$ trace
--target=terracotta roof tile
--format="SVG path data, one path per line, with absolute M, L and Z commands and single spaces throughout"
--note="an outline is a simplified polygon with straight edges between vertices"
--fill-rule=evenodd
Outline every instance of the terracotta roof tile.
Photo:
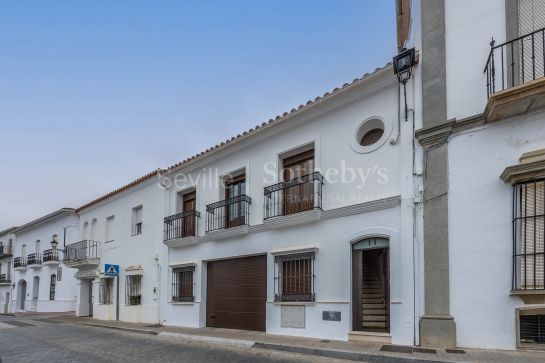
M 277 115 L 274 117 L 250 129 L 217 144 L 213 147 L 207 149 L 175 164 L 165 169 L 158 169 L 143 176 L 113 191 L 87 203 L 77 209 L 78 212 L 113 196 L 138 184 L 160 173 L 164 173 L 180 167 L 187 163 L 191 162 L 208 154 L 243 137 L 251 134 L 264 127 L 280 121 L 293 114 L 308 108 L 319 101 L 328 97 L 348 87 L 366 79 L 370 76 L 391 66 L 391 63 L 387 63 L 386 65 L 380 68 L 376 68 L 374 72 L 370 73 L 365 73 L 361 78 L 356 78 L 350 83 L 345 83 L 340 87 L 336 87 L 330 92 L 325 92 L 322 96 L 318 96 L 313 100 L 308 100 L 305 104 L 301 104 L 296 108 L 292 108 L 289 112 L 285 112 L 281 115 Z

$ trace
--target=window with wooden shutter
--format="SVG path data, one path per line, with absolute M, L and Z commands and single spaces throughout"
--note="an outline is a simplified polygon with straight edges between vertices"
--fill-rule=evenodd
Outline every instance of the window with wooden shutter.
M 514 232 L 513 282 L 513 289 L 526 290 L 540 290 L 545 289 L 545 180 L 537 180 L 514 185 L 514 218 L 513 222 Z

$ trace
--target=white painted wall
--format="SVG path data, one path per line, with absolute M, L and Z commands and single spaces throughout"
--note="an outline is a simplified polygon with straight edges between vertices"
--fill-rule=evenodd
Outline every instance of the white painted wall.
M 105 263 L 120 265 L 121 274 L 120 279 L 120 320 L 131 322 L 146 322 L 153 323 L 158 321 L 157 302 L 159 298 L 159 281 L 158 268 L 166 264 L 164 256 L 167 248 L 162 244 L 164 209 L 164 191 L 157 186 L 157 179 L 153 178 L 104 201 L 80 211 L 80 221 L 82 228 L 87 223 L 94 225 L 93 236 L 100 244 L 99 248 L 101 257 L 98 272 L 103 276 Z M 125 301 L 125 289 L 126 267 L 138 265 L 143 266 L 142 291 L 142 305 L 133 306 L 127 305 Z M 93 290 L 93 305 L 94 318 L 105 320 L 115 320 L 115 313 L 116 293 L 115 282 L 111 305 L 99 305 L 99 281 L 97 277 L 94 281 Z M 132 235 L 132 210 L 139 205 L 143 205 L 143 220 L 142 235 Z M 114 216 L 110 240 L 106 242 L 106 218 Z M 84 306 L 88 301 L 81 298 L 81 302 Z
M 478 114 L 483 112 L 487 101 L 486 88 L 486 75 L 483 71 L 490 51 L 490 43 L 493 37 L 497 45 L 506 41 L 505 0 L 483 0 L 479 1 L 465 0 L 445 1 L 445 12 L 447 76 L 447 119 L 460 119 Z
M 17 299 L 18 284 L 21 280 L 25 280 L 27 293 L 25 310 L 36 310 L 40 312 L 55 312 L 74 311 L 76 296 L 76 281 L 74 277 L 74 270 L 62 265 L 62 252 L 59 252 L 59 264 L 43 264 L 21 270 L 15 270 L 12 276 L 12 281 L 16 285 L 11 296 L 14 307 Z M 80 220 L 75 212 L 51 218 L 21 231 L 17 231 L 17 239 L 14 249 L 14 257 L 21 257 L 23 243 L 26 247 L 26 255 L 37 252 L 43 255 L 43 251 L 51 248 L 50 243 L 54 234 L 58 234 L 59 249 L 63 249 L 63 227 L 73 225 L 77 226 Z M 52 274 L 57 274 L 57 267 L 62 267 L 61 281 L 56 281 L 55 299 L 50 301 L 50 280 Z M 79 232 L 73 228 L 67 228 L 66 245 L 75 242 L 78 238 Z M 34 288 L 38 289 L 38 299 L 33 301 Z M 36 240 L 40 240 L 40 251 L 35 251 Z M 35 276 L 39 277 L 39 287 L 35 287 Z M 17 305 L 16 310 L 20 310 Z
M 522 299 L 510 296 L 512 272 L 512 187 L 498 178 L 506 167 L 518 164 L 518 158 L 525 152 L 545 148 L 545 113 L 541 112 L 502 121 L 453 138 L 449 146 L 449 236 L 451 283 L 451 311 L 456 320 L 459 345 L 465 347 L 512 349 L 516 348 L 515 308 L 522 306 Z
M 412 344 L 414 327 L 413 306 L 413 161 L 412 114 L 407 122 L 401 121 L 402 135 L 396 145 L 387 141 L 378 149 L 368 154 L 356 153 L 350 145 L 358 124 L 371 116 L 379 116 L 390 124 L 392 131 L 387 139 L 396 139 L 398 132 L 398 85 L 394 75 L 388 72 L 375 82 L 351 91 L 336 99 L 326 101 L 314 109 L 295 117 L 283 125 L 279 125 L 251 138 L 231 150 L 182 169 L 186 182 L 172 186 L 167 195 L 167 215 L 175 214 L 177 210 L 177 191 L 195 187 L 197 192 L 197 210 L 201 212 L 198 230 L 203 237 L 206 226 L 206 205 L 224 199 L 223 190 L 214 182 L 223 174 L 246 168 L 247 194 L 253 199 L 250 211 L 250 226 L 263 225 L 263 188 L 278 181 L 267 180 L 263 165 L 273 163 L 279 169 L 279 154 L 314 141 L 316 167 L 323 171 L 333 168 L 340 169 L 344 164 L 347 168 L 371 170 L 365 185 L 358 180 L 339 183 L 334 180 L 325 182 L 323 207 L 325 211 L 392 196 L 402 196 L 401 206 L 389 209 L 271 230 L 214 241 L 206 241 L 190 247 L 169 248 L 169 265 L 193 260 L 196 264 L 195 277 L 196 303 L 172 303 L 162 299 L 161 318 L 164 324 L 197 327 L 206 325 L 206 261 L 225 258 L 261 254 L 268 254 L 267 333 L 294 335 L 346 340 L 351 329 L 351 251 L 350 242 L 366 236 L 386 235 L 390 237 L 391 249 L 391 331 L 393 343 Z M 317 246 L 316 261 L 316 303 L 306 306 L 306 328 L 280 328 L 280 305 L 274 303 L 274 260 L 270 252 L 276 249 L 310 244 Z M 342 322 L 322 321 L 323 310 L 341 311 Z M 387 180 L 382 179 L 375 173 L 381 168 L 386 171 Z M 414 104 L 414 89 L 408 89 L 410 106 Z M 171 269 L 163 280 L 169 288 Z

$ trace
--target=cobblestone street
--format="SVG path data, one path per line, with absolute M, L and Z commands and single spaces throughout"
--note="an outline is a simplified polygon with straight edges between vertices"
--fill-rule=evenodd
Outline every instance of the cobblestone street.
M 167 338 L 120 331 L 63 322 L 52 318 L 19 318 L 2 316 L 0 320 L 0 357 L 2 363 L 17 362 L 172 362 L 330 362 L 335 360 L 323 358 L 249 348 L 229 347 L 193 342 L 186 342 Z

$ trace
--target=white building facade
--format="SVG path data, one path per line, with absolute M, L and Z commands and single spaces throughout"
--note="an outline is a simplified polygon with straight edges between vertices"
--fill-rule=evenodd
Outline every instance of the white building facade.
M 80 217 L 80 241 L 68 246 L 66 252 L 66 263 L 76 269 L 77 287 L 77 297 L 76 316 L 91 316 L 97 319 L 155 323 L 159 321 L 160 278 L 166 248 L 162 243 L 162 222 L 164 199 L 164 192 L 157 184 L 157 173 L 155 172 L 90 203 L 78 209 Z M 119 266 L 119 279 L 106 275 L 104 270 L 106 263 Z
M 74 311 L 76 298 L 74 271 L 64 265 L 59 248 L 75 240 L 79 219 L 75 209 L 64 208 L 35 220 L 13 230 L 17 238 L 12 250 L 13 258 L 12 292 L 11 296 L 12 302 L 12 312 L 25 312 L 29 311 L 42 312 L 63 312 Z M 60 246 L 55 250 L 51 244 L 54 239 Z
M 390 65 L 336 90 L 170 168 L 162 176 L 166 192 L 164 242 L 168 247 L 168 273 L 164 274 L 168 297 L 162 300 L 161 323 L 168 325 L 199 327 L 205 326 L 257 330 L 269 333 L 345 340 L 358 339 L 413 345 L 417 319 L 414 315 L 414 245 L 413 220 L 416 210 L 414 202 L 412 122 L 400 122 L 399 85 Z
M 415 74 L 418 107 L 422 110 L 421 126 L 416 134 L 425 151 L 421 154 L 424 166 L 422 275 L 423 283 L 420 328 L 421 344 L 431 346 L 513 349 L 545 343 L 545 335 L 539 328 L 545 321 L 544 221 L 545 133 L 545 101 L 544 54 L 545 2 L 533 0 L 441 1 L 410 1 L 408 37 L 400 46 L 415 47 L 420 51 L 420 71 Z M 409 2 L 400 1 L 398 5 L 407 6 Z
M 0 232 L 0 311 L 3 313 L 13 313 L 13 307 L 11 299 L 13 291 L 13 253 L 15 242 L 15 235 L 14 231 L 17 227 L 13 227 Z

